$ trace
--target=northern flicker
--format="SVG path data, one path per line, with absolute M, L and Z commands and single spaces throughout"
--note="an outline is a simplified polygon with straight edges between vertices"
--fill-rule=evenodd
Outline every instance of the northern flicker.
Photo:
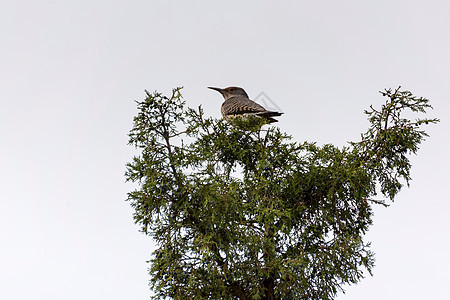
M 221 111 L 222 115 L 227 121 L 233 118 L 238 117 L 255 116 L 263 118 L 269 121 L 269 123 L 278 122 L 278 120 L 271 118 L 284 114 L 279 112 L 266 110 L 265 108 L 255 102 L 250 100 L 245 90 L 239 87 L 229 87 L 224 89 L 213 87 L 207 87 L 221 93 L 225 100 L 221 107 Z

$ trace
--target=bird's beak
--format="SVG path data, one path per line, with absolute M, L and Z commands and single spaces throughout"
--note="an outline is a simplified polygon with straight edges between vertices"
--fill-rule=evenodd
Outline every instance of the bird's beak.
M 223 89 L 215 87 L 207 87 L 210 89 L 215 90 L 221 93 L 222 94 Z

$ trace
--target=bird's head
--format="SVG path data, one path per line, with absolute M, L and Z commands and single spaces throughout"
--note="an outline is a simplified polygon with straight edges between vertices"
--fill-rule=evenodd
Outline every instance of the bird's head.
M 248 96 L 244 89 L 239 87 L 228 87 L 223 89 L 214 87 L 207 87 L 209 88 L 217 91 L 221 93 L 225 100 L 235 96 L 243 96 L 247 98 L 248 98 Z

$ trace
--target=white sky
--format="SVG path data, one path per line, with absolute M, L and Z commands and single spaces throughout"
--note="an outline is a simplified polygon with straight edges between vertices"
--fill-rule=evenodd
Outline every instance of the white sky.
M 220 117 L 221 96 L 205 87 L 238 85 L 245 88 L 252 98 L 263 91 L 285 112 L 278 125 L 300 142 L 305 140 L 341 145 L 358 138 L 368 125 L 362 112 L 371 104 L 380 105 L 383 100 L 377 91 L 400 85 L 417 95 L 429 98 L 435 109 L 428 117 L 441 117 L 441 124 L 427 128 L 431 136 L 422 146 L 418 156 L 413 157 L 412 186 L 400 193 L 395 203 L 388 209 L 376 209 L 374 224 L 366 239 L 372 241 L 377 260 L 373 275 L 355 286 L 349 286 L 337 299 L 449 299 L 450 237 L 448 174 L 450 67 L 450 1 L 387 0 L 369 1 L 167 1 L 145 0 L 111 1 L 99 0 L 59 1 L 3 0 L 0 5 L 0 155 L 0 299 L 149 299 L 147 264 L 153 243 L 133 224 L 131 207 L 124 200 L 133 186 L 124 182 L 125 163 L 131 159 L 133 151 L 126 143 L 136 109 L 134 101 L 144 99 L 144 89 L 169 93 L 172 87 L 185 86 L 183 93 L 190 107 L 202 105 L 208 115 Z

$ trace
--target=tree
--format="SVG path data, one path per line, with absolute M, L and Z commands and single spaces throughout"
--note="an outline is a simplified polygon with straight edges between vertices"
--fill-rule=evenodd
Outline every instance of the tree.
M 409 184 L 410 170 L 409 154 L 418 152 L 418 147 L 427 135 L 421 128 L 423 124 L 438 123 L 439 119 L 419 119 L 412 121 L 400 115 L 405 111 L 424 113 L 430 106 L 427 99 L 413 96 L 411 92 L 389 89 L 380 93 L 388 99 L 379 110 L 372 107 L 366 112 L 370 125 L 368 131 L 361 135 L 361 140 L 340 148 L 329 144 L 321 146 L 309 142 L 297 143 L 276 127 L 261 128 L 260 119 L 241 120 L 234 124 L 204 116 L 202 108 L 186 108 L 179 88 L 175 88 L 170 97 L 146 91 L 146 100 L 137 103 L 139 113 L 134 119 L 134 125 L 129 135 L 129 143 L 138 149 L 139 153 L 127 166 L 126 177 L 128 181 L 137 182 L 139 187 L 128 194 L 128 199 L 135 210 L 134 219 L 142 228 L 143 232 L 153 237 L 158 246 L 151 260 L 151 284 L 157 299 L 333 299 L 343 285 L 360 281 L 365 270 L 371 273 L 374 263 L 374 255 L 370 250 L 370 244 L 363 241 L 363 236 L 372 223 L 372 205 L 386 205 L 386 201 L 375 197 L 380 193 L 392 201 L 404 183 Z

